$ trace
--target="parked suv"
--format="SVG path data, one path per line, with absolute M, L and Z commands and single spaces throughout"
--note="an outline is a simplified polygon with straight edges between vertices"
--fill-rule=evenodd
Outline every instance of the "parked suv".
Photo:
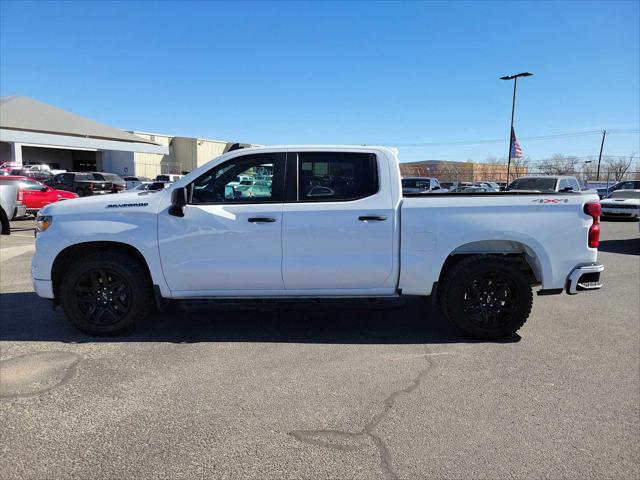
M 85 196 L 98 195 L 112 193 L 113 189 L 113 183 L 106 181 L 97 180 L 92 172 L 81 173 L 77 172 L 68 172 L 56 175 L 50 180 L 45 183 L 49 186 L 61 190 L 71 191 L 81 197 Z

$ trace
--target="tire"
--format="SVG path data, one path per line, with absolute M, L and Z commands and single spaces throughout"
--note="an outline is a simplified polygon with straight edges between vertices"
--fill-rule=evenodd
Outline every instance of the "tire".
M 61 303 L 68 319 L 80 330 L 91 335 L 108 336 L 122 334 L 142 322 L 153 309 L 154 300 L 152 285 L 146 267 L 137 259 L 128 254 L 115 251 L 101 251 L 78 259 L 64 275 L 60 290 Z
M 84 197 L 85 195 L 85 194 L 84 190 L 81 189 L 77 189 L 76 192 L 79 198 L 80 197 Z
M 0 218 L 1 234 L 4 235 L 10 235 L 10 230 L 11 232 L 9 220 L 6 213 L 3 208 L 0 207 Z
M 445 316 L 453 326 L 471 336 L 483 339 L 498 339 L 512 335 L 524 325 L 531 311 L 533 299 L 531 287 L 525 275 L 516 264 L 504 257 L 481 255 L 467 257 L 454 265 L 446 274 L 440 299 Z

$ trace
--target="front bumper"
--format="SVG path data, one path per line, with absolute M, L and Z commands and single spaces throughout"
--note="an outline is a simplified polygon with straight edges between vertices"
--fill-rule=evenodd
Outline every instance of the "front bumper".
M 604 269 L 604 265 L 600 264 L 593 264 L 574 268 L 568 277 L 566 289 L 568 294 L 576 294 L 581 291 L 594 290 L 599 289 L 603 286 L 600 280 L 600 274 Z
M 38 296 L 48 299 L 53 299 L 54 295 L 52 281 L 50 280 L 41 280 L 33 278 L 32 281 L 34 290 Z

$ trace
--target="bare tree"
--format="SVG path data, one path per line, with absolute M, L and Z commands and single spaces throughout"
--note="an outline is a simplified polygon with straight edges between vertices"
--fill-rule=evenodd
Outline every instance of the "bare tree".
M 595 176 L 596 168 L 593 163 L 593 161 L 589 162 L 582 162 L 580 172 L 581 178 L 584 180 L 589 180 L 594 178 Z
M 576 175 L 576 166 L 580 163 L 577 157 L 573 156 L 567 156 L 560 154 L 554 154 L 551 158 L 539 161 L 538 164 L 538 168 L 541 173 L 552 175 Z
M 613 157 L 605 157 L 604 162 L 607 167 L 609 174 L 616 182 L 621 181 L 624 177 L 628 170 L 631 165 L 634 156 L 633 154 L 628 157 L 621 157 L 617 158 Z
M 529 156 L 525 156 L 518 158 L 512 158 L 512 161 L 511 161 L 514 173 L 516 178 L 528 174 L 529 166 L 531 162 Z

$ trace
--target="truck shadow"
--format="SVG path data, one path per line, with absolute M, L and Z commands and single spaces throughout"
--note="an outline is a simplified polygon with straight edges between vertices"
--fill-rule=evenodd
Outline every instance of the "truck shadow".
M 631 239 L 611 240 L 600 240 L 598 250 L 604 252 L 631 255 L 640 255 L 640 238 L 629 238 Z
M 385 307 L 354 305 L 331 306 L 286 304 L 278 306 L 268 305 L 239 305 L 181 304 L 155 314 L 130 334 L 114 337 L 89 336 L 78 331 L 66 320 L 61 309 L 52 310 L 50 303 L 30 292 L 0 294 L 0 339 L 4 341 L 51 341 L 75 343 L 167 342 L 172 343 L 223 342 L 256 342 L 346 344 L 414 344 L 475 343 L 479 342 L 459 334 L 450 327 L 438 309 L 431 307 L 423 298 L 409 299 L 403 307 Z M 520 338 L 517 334 L 499 342 L 504 343 L 518 342 Z

